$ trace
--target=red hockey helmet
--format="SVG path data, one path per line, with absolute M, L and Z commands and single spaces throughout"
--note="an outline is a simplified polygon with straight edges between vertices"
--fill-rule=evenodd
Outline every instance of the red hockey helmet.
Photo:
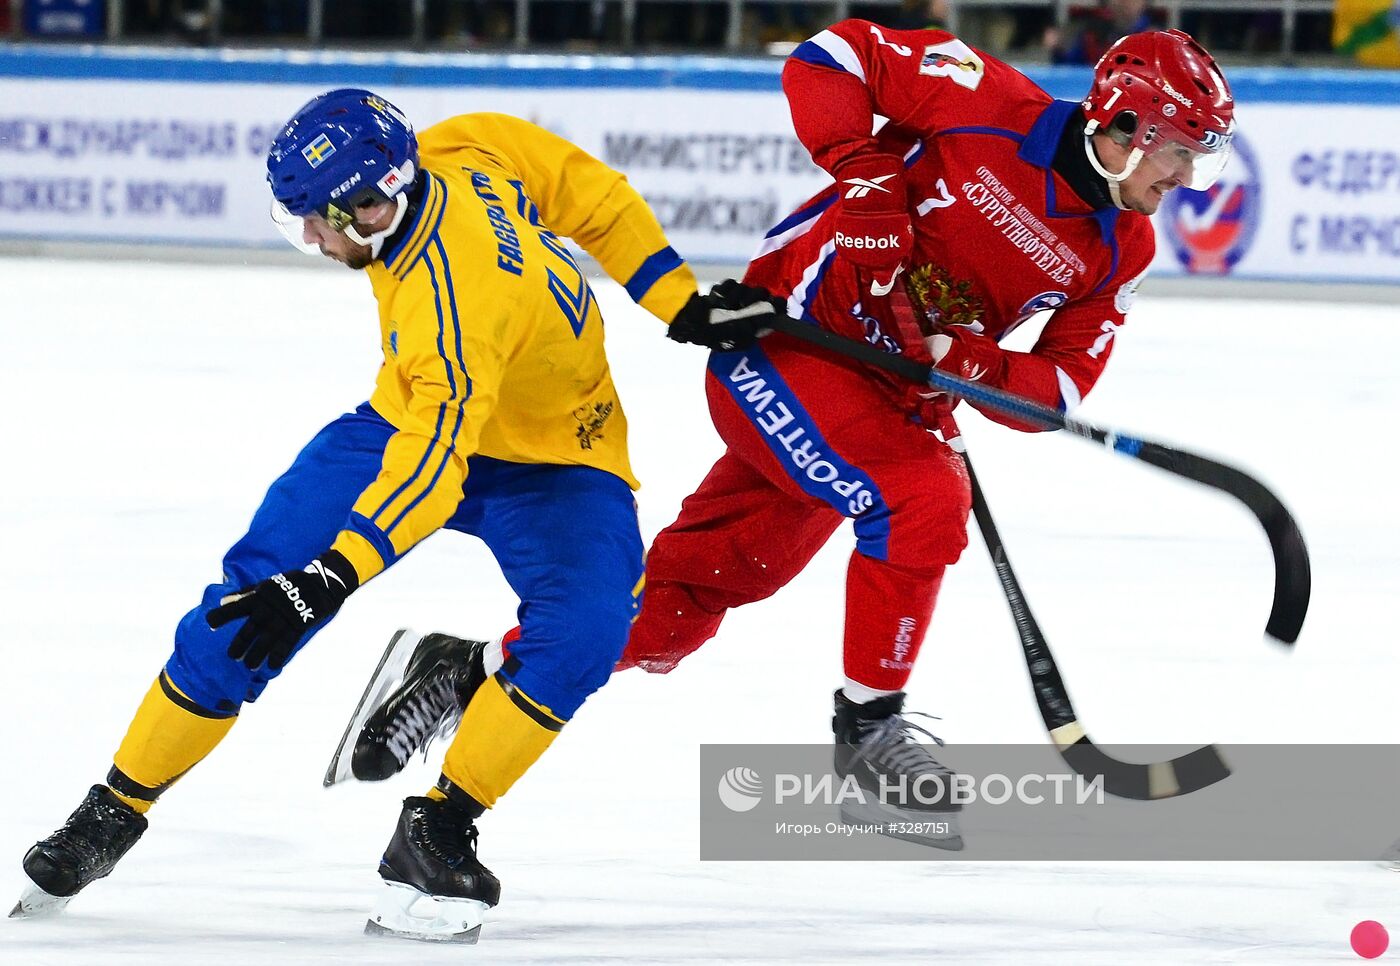
M 1108 49 L 1095 67 L 1093 87 L 1082 105 L 1088 120 L 1087 133 L 1103 130 L 1123 139 L 1133 151 L 1123 173 L 1100 172 L 1119 182 L 1147 159 L 1166 177 L 1174 177 L 1188 187 L 1202 191 L 1215 183 L 1229 158 L 1234 127 L 1234 104 L 1229 85 L 1213 57 L 1189 35 L 1179 30 L 1146 31 L 1125 36 Z

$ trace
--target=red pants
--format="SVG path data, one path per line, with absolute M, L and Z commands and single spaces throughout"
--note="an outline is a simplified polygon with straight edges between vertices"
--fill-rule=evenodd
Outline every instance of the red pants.
M 945 567 L 956 561 L 965 545 L 971 490 L 960 458 L 905 413 L 895 393 L 872 380 L 870 371 L 775 334 L 748 351 L 712 354 L 706 389 L 714 424 L 729 448 L 694 493 L 684 501 L 678 519 L 658 535 L 646 557 L 646 596 L 618 669 L 636 666 L 663 674 L 715 634 L 727 609 L 770 596 L 800 572 L 845 517 L 853 517 L 856 540 L 847 575 L 844 659 L 846 677 L 880 691 L 904 687 L 928 625 Z

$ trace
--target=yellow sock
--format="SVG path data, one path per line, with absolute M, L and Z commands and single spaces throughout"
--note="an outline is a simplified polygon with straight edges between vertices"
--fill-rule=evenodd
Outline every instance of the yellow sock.
M 447 752 L 442 775 L 484 807 L 491 807 L 548 748 L 565 723 L 546 708 L 534 702 L 513 685 L 494 675 L 482 685 L 466 709 L 454 740 Z M 439 796 L 448 797 L 440 789 Z
M 108 776 L 108 784 L 116 796 L 139 813 L 147 812 L 162 792 L 212 751 L 233 726 L 237 715 L 210 711 L 199 706 L 178 690 L 163 670 L 142 701 L 114 757 L 114 765 Z

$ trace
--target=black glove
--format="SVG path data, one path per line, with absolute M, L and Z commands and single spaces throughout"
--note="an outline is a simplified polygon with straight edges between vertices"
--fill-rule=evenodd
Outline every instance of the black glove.
M 762 288 L 746 285 L 728 278 L 712 288 L 708 294 L 692 296 L 670 325 L 667 337 L 675 341 L 700 345 L 719 351 L 730 351 L 747 347 L 757 338 L 771 330 L 765 323 L 774 316 L 785 312 L 785 303 Z
M 358 577 L 347 559 L 337 551 L 329 551 L 302 570 L 281 573 L 223 599 L 206 617 L 209 627 L 216 629 L 241 618 L 247 619 L 235 636 L 227 652 L 229 657 L 240 660 L 250 669 L 257 669 L 265 661 L 271 670 L 280 670 L 307 631 L 328 621 L 358 585 Z

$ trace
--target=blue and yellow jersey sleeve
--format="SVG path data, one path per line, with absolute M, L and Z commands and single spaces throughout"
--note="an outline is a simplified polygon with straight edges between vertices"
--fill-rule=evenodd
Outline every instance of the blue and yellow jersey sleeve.
M 495 407 L 510 336 L 501 330 L 514 311 L 518 291 L 492 287 L 490 299 L 480 299 L 482 258 L 470 255 L 495 249 L 495 239 L 485 232 L 443 232 L 446 186 L 435 178 L 430 184 L 416 229 L 398 251 L 400 279 L 388 266 L 376 266 L 371 276 L 379 301 L 387 356 L 374 401 L 398 431 L 388 441 L 377 478 L 358 498 L 348 521 L 332 547 L 349 558 L 362 583 L 445 523 L 460 502 L 467 473 L 467 457 L 478 451 L 481 428 L 488 424 Z
M 455 117 L 422 131 L 418 139 L 424 166 L 460 164 L 463 154 L 492 160 L 518 177 L 546 224 L 558 235 L 569 237 L 596 260 L 611 278 L 623 285 L 633 300 L 669 324 L 697 289 L 694 273 L 669 243 L 653 212 L 625 176 L 570 142 L 527 121 L 500 113 L 476 113 Z

